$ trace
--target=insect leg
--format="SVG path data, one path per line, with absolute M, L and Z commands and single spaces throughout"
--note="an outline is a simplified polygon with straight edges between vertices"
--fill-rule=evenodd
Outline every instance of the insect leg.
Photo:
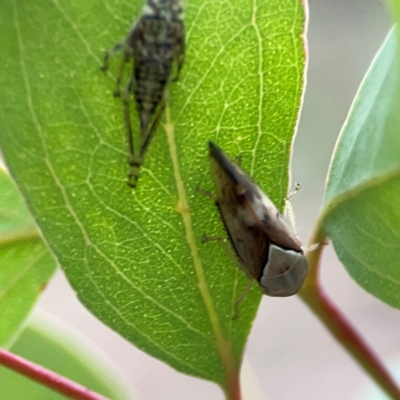
M 178 81 L 180 74 L 182 68 L 185 60 L 185 29 L 183 23 L 181 23 L 180 26 L 179 32 L 177 33 L 178 37 L 177 38 L 177 42 L 176 46 L 177 46 L 175 57 L 174 56 L 177 66 L 177 72 L 175 78 L 172 79 L 172 81 Z
M 145 154 L 153 138 L 158 126 L 162 116 L 164 110 L 166 105 L 164 100 L 162 100 L 158 108 L 154 117 L 154 119 L 149 129 L 147 134 L 143 139 L 142 144 L 140 150 L 140 158 L 143 160 Z
M 251 289 L 253 285 L 254 281 L 254 279 L 250 279 L 245 289 L 239 297 L 235 302 L 234 307 L 234 314 L 232 318 L 232 320 L 235 320 L 239 318 L 239 306 L 244 299 L 247 295 Z
M 132 147 L 128 148 L 129 154 L 128 162 L 130 167 L 128 175 L 128 185 L 132 187 L 136 187 L 139 178 L 140 168 L 144 160 L 144 157 L 147 150 L 156 131 L 162 115 L 165 108 L 165 103 L 166 102 L 162 101 L 156 112 L 154 119 L 151 125 L 146 134 L 141 133 L 141 144 L 139 154 L 135 154 L 133 150 L 133 145 L 132 132 L 130 123 L 129 108 L 129 103 L 130 95 L 128 95 L 128 100 L 126 104 L 124 102 L 124 107 L 126 110 L 125 114 L 125 118 L 127 130 L 128 147 L 130 142 Z M 130 94 L 132 90 L 132 84 L 129 93 Z
M 138 160 L 134 150 L 134 143 L 131 123 L 130 112 L 131 95 L 133 84 L 133 82 L 131 78 L 127 86 L 123 91 L 121 96 L 123 103 L 124 117 L 124 121 L 126 134 L 126 138 L 128 154 L 128 163 L 129 167 L 128 178 L 128 185 L 132 187 L 136 187 L 136 185 L 138 174 L 136 170 L 140 165 L 138 167 Z
M 120 65 L 118 74 L 116 79 L 116 83 L 114 92 L 114 96 L 117 97 L 121 96 L 121 90 L 120 86 L 123 76 L 125 66 L 128 62 L 131 57 L 130 54 L 125 51 L 124 52 L 123 57 L 122 57 Z M 128 82 L 128 87 L 130 84 L 130 89 L 129 94 L 131 93 L 132 87 L 132 79 Z
M 116 53 L 121 51 L 125 46 L 125 42 L 119 42 L 110 49 L 106 51 L 103 60 L 103 64 L 101 68 L 102 71 L 107 71 L 109 67 L 109 59 Z
M 203 234 L 202 239 L 202 244 L 213 241 L 217 241 L 231 260 L 236 264 L 247 274 L 247 270 L 243 268 L 238 259 L 232 252 L 231 248 L 227 244 L 224 238 L 218 237 L 209 237 Z M 248 276 L 248 284 L 245 289 L 239 297 L 235 302 L 234 307 L 234 311 L 233 315 L 232 320 L 236 320 L 239 316 L 239 306 L 244 299 L 247 295 L 252 287 L 254 280 Z
M 240 167 L 242 166 L 242 162 L 243 158 L 242 155 L 238 155 L 235 157 L 235 161 L 238 165 Z
M 221 247 L 225 253 L 233 263 L 237 265 L 240 269 L 244 269 L 243 268 L 241 264 L 235 254 L 233 253 L 231 248 L 227 242 L 225 238 L 216 236 L 215 237 L 211 237 L 204 234 L 203 235 L 201 240 L 202 244 L 210 242 L 218 242 L 218 243 Z M 244 272 L 246 273 L 245 269 Z M 250 277 L 247 278 L 251 279 Z
M 221 237 L 215 236 L 217 237 L 211 237 L 204 234 L 203 234 L 201 242 L 202 242 L 202 244 L 213 241 L 215 241 L 219 242 L 222 247 L 224 247 L 224 241 L 225 239 Z
M 209 191 L 201 188 L 198 186 L 196 186 L 195 191 L 202 194 L 215 202 L 216 200 L 215 196 Z

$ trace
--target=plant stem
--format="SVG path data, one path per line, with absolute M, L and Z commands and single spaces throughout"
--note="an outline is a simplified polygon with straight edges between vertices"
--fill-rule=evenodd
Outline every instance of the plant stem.
M 400 400 L 400 388 L 382 363 L 351 323 L 326 295 L 320 285 L 318 279 L 318 272 L 322 250 L 326 242 L 326 238 L 320 231 L 314 237 L 314 243 L 319 243 L 318 247 L 306 255 L 310 266 L 310 274 L 304 286 L 299 294 L 302 299 L 312 311 L 320 320 L 339 343 L 354 357 L 357 362 L 381 388 L 384 391 L 393 399 Z
M 239 372 L 237 369 L 233 369 L 229 372 L 228 377 L 228 381 L 225 389 L 225 387 L 222 388 L 225 390 L 226 400 L 240 400 L 242 399 L 241 394 L 241 390 L 239 376 Z
M 106 398 L 70 380 L 42 367 L 5 350 L 0 348 L 0 365 L 2 365 L 53 390 L 57 392 L 73 399 L 84 400 L 107 400 Z

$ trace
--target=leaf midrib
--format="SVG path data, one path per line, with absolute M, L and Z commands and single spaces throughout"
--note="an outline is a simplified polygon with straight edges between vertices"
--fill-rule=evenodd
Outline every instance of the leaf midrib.
M 170 109 L 167 103 L 165 113 L 165 121 L 164 128 L 167 136 L 173 169 L 173 173 L 178 193 L 178 203 L 176 209 L 182 218 L 186 233 L 186 237 L 190 250 L 198 282 L 198 287 L 206 308 L 212 329 L 214 333 L 216 341 L 216 346 L 228 376 L 234 365 L 231 347 L 229 341 L 224 337 L 220 323 L 206 279 L 202 263 L 198 253 L 197 243 L 195 237 L 188 200 L 184 184 L 182 179 L 175 138 L 174 126 L 171 120 Z
M 12 243 L 28 241 L 32 239 L 39 238 L 40 235 L 36 226 L 33 224 L 20 229 L 15 229 L 8 232 L 0 233 L 0 247 L 8 245 Z
M 15 288 L 28 274 L 34 267 L 38 265 L 43 258 L 47 255 L 47 249 L 44 248 L 28 263 L 16 274 L 14 276 L 8 284 L 4 284 L 0 291 L 0 301 L 4 300 L 11 292 L 13 288 Z

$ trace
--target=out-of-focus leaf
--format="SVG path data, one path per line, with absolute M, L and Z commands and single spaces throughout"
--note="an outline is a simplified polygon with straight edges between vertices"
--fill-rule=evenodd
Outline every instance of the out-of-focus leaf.
M 0 346 L 4 346 L 15 337 L 41 292 L 52 275 L 56 266 L 53 258 L 39 236 L 33 220 L 26 207 L 21 196 L 18 192 L 7 173 L 0 168 L 0 306 Z
M 393 29 L 375 58 L 360 88 L 337 144 L 331 165 L 323 207 L 323 229 L 331 239 L 339 258 L 354 279 L 366 290 L 393 306 L 400 307 L 400 156 L 400 70 L 397 29 Z
M 40 319 L 34 318 L 24 330 L 10 350 L 14 353 L 53 371 L 113 400 L 134 400 L 128 393 L 125 382 L 118 378 L 116 372 L 108 361 L 93 344 L 89 343 L 67 327 L 51 323 L 50 319 L 41 317 Z M 0 398 L 11 400 L 17 399 L 30 400 L 58 400 L 65 399 L 65 397 L 15 372 L 0 366 Z
M 137 190 L 133 191 L 126 186 L 126 149 L 121 100 L 112 96 L 119 60 L 112 60 L 110 72 L 104 75 L 100 70 L 104 50 L 126 35 L 132 19 L 140 14 L 143 2 L 98 0 L 43 0 L 36 2 L 21 0 L 3 0 L 0 4 L 0 55 L 2 73 L 0 77 L 0 141 L 6 161 L 29 205 L 47 241 L 81 300 L 96 316 L 137 346 L 183 372 L 214 381 L 226 388 L 236 380 L 245 342 L 260 299 L 256 286 L 242 305 L 240 320 L 231 321 L 234 301 L 246 285 L 246 279 L 217 244 L 201 244 L 202 234 L 225 236 L 213 202 L 197 192 L 196 186 L 211 190 L 206 141 L 213 140 L 233 157 L 241 154 L 243 166 L 260 184 L 280 207 L 287 192 L 289 154 L 302 96 L 305 56 L 303 38 L 306 13 L 301 0 L 244 1 L 240 0 L 218 1 L 190 0 L 185 10 L 187 41 L 186 60 L 179 83 L 170 84 L 169 102 L 164 118 L 147 154 Z

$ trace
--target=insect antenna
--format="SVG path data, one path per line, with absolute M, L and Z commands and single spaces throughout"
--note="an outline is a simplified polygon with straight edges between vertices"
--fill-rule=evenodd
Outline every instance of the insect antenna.
M 294 212 L 293 207 L 290 201 L 290 198 L 298 193 L 301 189 L 301 184 L 297 183 L 296 182 L 294 190 L 290 192 L 284 200 L 285 200 L 285 213 L 290 222 L 292 229 L 294 234 L 297 235 L 297 227 L 295 219 L 295 215 Z

